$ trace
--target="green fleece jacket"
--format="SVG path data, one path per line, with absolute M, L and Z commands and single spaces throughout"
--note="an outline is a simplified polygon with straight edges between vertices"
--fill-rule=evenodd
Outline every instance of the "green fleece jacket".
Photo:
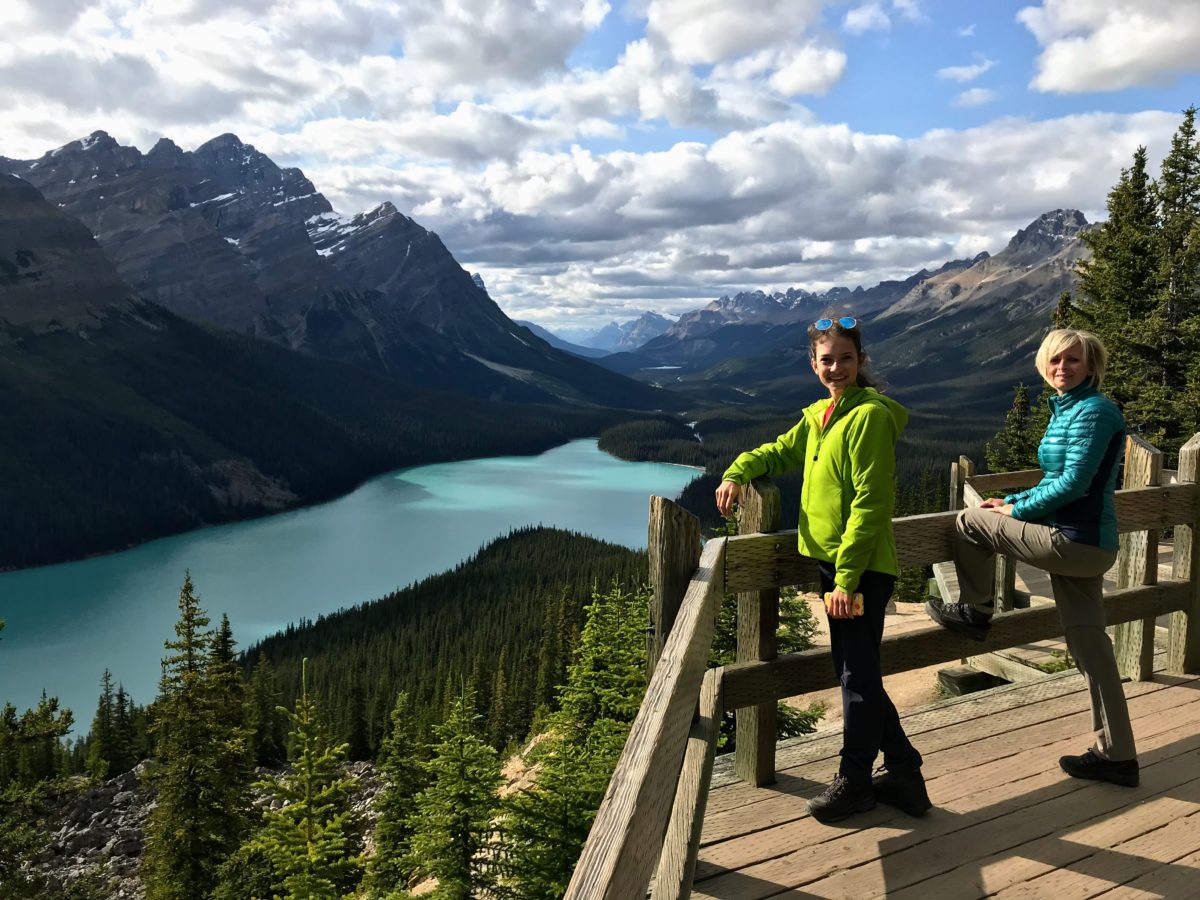
M 739 455 L 722 476 L 742 486 L 763 474 L 776 475 L 802 466 L 804 472 L 798 527 L 798 542 L 800 554 L 835 564 L 835 585 L 850 594 L 857 589 L 862 573 L 867 569 L 893 575 L 899 575 L 892 523 L 894 500 L 895 445 L 909 418 L 902 405 L 871 388 L 850 387 L 843 393 L 827 426 L 822 428 L 822 418 L 832 399 L 821 400 L 804 409 L 800 423 L 773 442 Z

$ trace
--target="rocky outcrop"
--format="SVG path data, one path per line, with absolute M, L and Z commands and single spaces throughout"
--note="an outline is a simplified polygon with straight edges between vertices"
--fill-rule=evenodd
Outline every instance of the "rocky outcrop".
M 86 227 L 49 203 L 34 186 L 16 177 L 0 173 L 0 321 L 12 326 L 29 326 L 39 331 L 65 328 L 98 326 L 102 312 L 115 307 L 129 307 L 130 292 Z
M 105 895 L 116 900 L 141 900 L 144 893 L 139 871 L 144 851 L 147 825 L 155 803 L 153 781 L 147 777 L 152 772 L 153 764 L 147 760 L 128 773 L 59 797 L 48 843 L 33 862 L 37 873 L 62 886 L 87 878 L 97 878 L 105 887 Z M 345 772 L 357 785 L 352 809 L 371 835 L 378 817 L 374 803 L 385 785 L 374 765 L 367 762 L 356 762 L 345 765 Z M 267 791 L 255 788 L 253 802 L 257 808 L 280 808 L 284 803 Z M 259 781 L 278 776 L 282 772 L 260 769 L 255 771 Z

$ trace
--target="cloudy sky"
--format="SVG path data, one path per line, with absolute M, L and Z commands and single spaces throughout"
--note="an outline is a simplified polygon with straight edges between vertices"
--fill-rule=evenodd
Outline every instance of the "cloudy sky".
M 1200 100 L 1200 0 L 736 0 L 2 0 L 0 15 L 0 155 L 28 159 L 99 128 L 146 151 L 163 135 L 188 149 L 229 130 L 285 165 L 299 165 L 341 213 L 361 212 L 386 199 L 440 235 L 465 268 L 482 273 L 494 298 L 512 315 L 562 329 L 596 326 L 649 309 L 675 314 L 736 290 L 866 284 L 1004 245 L 1013 232 L 1046 210 L 1072 206 L 1098 218 L 1107 191 L 1140 143 L 1159 161 L 1185 107 Z

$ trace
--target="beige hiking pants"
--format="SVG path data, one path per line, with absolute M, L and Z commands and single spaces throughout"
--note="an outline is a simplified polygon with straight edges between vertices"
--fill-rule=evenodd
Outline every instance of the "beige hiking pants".
M 1090 690 L 1096 753 L 1106 759 L 1121 761 L 1137 757 L 1124 693 L 1111 642 L 1106 632 L 1102 593 L 1102 576 L 1113 564 L 1117 552 L 1069 540 L 1053 527 L 1021 521 L 987 509 L 969 508 L 961 512 L 956 521 L 955 562 L 962 600 L 985 614 L 993 613 L 994 577 L 993 558 L 997 551 L 1050 573 L 1055 601 L 1061 617 L 1068 649 Z

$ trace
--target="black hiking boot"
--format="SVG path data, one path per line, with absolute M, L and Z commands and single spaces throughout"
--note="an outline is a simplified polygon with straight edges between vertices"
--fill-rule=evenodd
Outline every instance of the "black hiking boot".
M 1058 762 L 1063 771 L 1076 778 L 1104 781 L 1127 787 L 1136 787 L 1139 783 L 1139 765 L 1136 759 L 1120 761 L 1113 761 L 1102 758 L 1089 748 L 1084 754 L 1077 756 L 1062 756 Z
M 951 631 L 967 636 L 979 642 L 986 639 L 990 625 L 991 615 L 979 611 L 964 602 L 945 603 L 932 598 L 925 604 L 925 610 L 932 620 Z
M 841 821 L 858 812 L 864 812 L 874 808 L 876 804 L 875 795 L 869 783 L 856 783 L 839 773 L 822 793 L 807 801 L 808 813 L 819 822 L 827 824 Z
M 906 771 L 892 771 L 885 768 L 881 773 L 874 776 L 872 782 L 873 791 L 877 800 L 915 817 L 922 817 L 932 806 L 920 768 Z

